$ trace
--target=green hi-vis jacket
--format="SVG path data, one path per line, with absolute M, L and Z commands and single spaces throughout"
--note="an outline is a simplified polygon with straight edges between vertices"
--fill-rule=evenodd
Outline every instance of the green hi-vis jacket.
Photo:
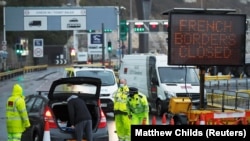
M 30 127 L 30 124 L 26 108 L 25 99 L 24 101 L 23 91 L 21 86 L 17 84 L 16 83 L 13 87 L 12 95 L 9 97 L 6 106 L 6 118 L 7 132 L 10 133 L 19 133 L 24 132 L 26 128 Z
M 134 114 L 143 116 L 147 117 L 149 110 L 149 108 L 147 98 L 146 96 L 140 93 L 137 93 L 136 95 L 135 93 L 133 97 L 129 97 L 128 100 L 128 105 L 127 105 L 129 110 L 129 114 L 133 114 L 132 115 Z
M 127 97 L 129 90 L 128 86 L 122 86 L 124 87 L 120 87 L 114 97 L 114 110 L 116 113 L 123 112 L 127 114 L 128 111 L 127 106 Z

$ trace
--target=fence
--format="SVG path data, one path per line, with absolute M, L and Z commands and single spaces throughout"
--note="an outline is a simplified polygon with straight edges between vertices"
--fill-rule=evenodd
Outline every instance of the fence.
M 207 89 L 207 98 L 208 106 L 217 107 L 221 108 L 222 111 L 226 110 L 224 109 L 242 110 L 250 109 L 250 91 L 246 90 L 238 91 L 220 90 L 216 89 Z
M 234 90 L 249 89 L 250 87 L 250 83 L 248 79 L 249 78 L 234 78 L 232 79 L 230 75 L 223 75 L 219 76 L 206 76 L 205 79 L 205 84 L 206 88 L 212 89 L 217 88 L 217 89 L 230 90 Z
M 40 65 L 36 66 L 26 66 L 22 68 L 8 71 L 4 72 L 1 72 L 0 75 L 0 80 L 2 80 L 9 79 L 18 75 L 24 74 L 30 72 L 43 70 L 47 69 L 48 65 Z

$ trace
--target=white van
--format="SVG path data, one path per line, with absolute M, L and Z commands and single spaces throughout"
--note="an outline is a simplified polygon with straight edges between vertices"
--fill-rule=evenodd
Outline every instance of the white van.
M 93 77 L 101 79 L 102 82 L 100 95 L 101 105 L 102 108 L 105 113 L 112 112 L 113 112 L 113 107 L 114 101 L 113 97 L 114 93 L 118 90 L 118 86 L 115 74 L 113 70 L 112 69 L 104 68 L 106 67 L 91 65 L 74 65 L 71 67 L 65 68 L 65 72 L 64 77 L 80 77 L 78 76 L 85 77 Z
M 139 91 L 147 96 L 150 108 L 150 110 L 156 111 L 159 116 L 168 111 L 168 105 L 170 97 L 190 97 L 192 101 L 194 107 L 196 106 L 200 106 L 200 84 L 199 79 L 196 68 L 191 66 L 173 66 L 167 64 L 167 55 L 159 54 L 133 54 L 129 55 L 125 55 L 121 61 L 121 65 L 119 71 L 119 78 L 123 78 L 127 79 L 128 86 L 138 87 Z

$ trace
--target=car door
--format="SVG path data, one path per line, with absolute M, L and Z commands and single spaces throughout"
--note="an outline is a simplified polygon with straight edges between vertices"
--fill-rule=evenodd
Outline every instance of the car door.
M 44 106 L 46 102 L 46 98 L 43 97 L 38 95 L 30 95 L 25 98 L 26 106 L 27 111 L 28 113 L 30 124 L 31 125 L 23 134 L 22 140 L 33 140 L 33 136 L 34 138 L 35 136 L 41 139 L 43 134 L 44 122 L 43 112 L 44 110 Z

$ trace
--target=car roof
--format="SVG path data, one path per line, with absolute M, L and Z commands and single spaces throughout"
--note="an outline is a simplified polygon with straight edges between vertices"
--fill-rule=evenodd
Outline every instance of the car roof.
M 85 65 L 87 64 L 81 65 L 82 64 L 78 64 L 74 65 L 71 65 L 73 66 L 65 69 L 78 70 L 103 70 L 114 71 L 111 69 L 107 68 L 104 66 L 93 64 L 89 64 Z
M 85 77 L 70 77 L 66 78 L 61 78 L 54 81 L 53 81 L 49 90 L 48 97 L 49 100 L 65 100 L 72 95 L 77 95 L 80 97 L 86 98 L 90 98 L 99 99 L 101 87 L 101 81 L 99 78 Z M 82 91 L 82 89 L 80 89 L 76 91 L 63 90 L 59 92 L 57 92 L 57 87 L 62 85 L 71 87 L 71 85 L 78 86 L 78 88 L 83 86 L 85 90 L 86 87 L 89 91 L 91 91 L 92 90 L 92 87 L 90 86 L 95 86 L 95 89 L 93 89 L 95 91 L 90 92 Z M 85 85 L 88 84 L 90 85 Z
M 108 71 L 113 73 L 114 75 L 115 73 L 113 69 L 106 68 L 101 66 L 89 65 L 74 65 L 70 67 L 66 67 L 65 69 L 65 73 L 64 76 L 68 75 L 66 73 L 71 72 L 75 73 L 74 74 L 79 71 Z

